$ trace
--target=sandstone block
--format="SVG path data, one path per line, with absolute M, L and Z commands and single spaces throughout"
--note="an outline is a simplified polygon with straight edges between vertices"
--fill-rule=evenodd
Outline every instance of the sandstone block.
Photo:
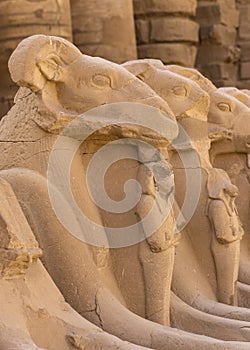
M 240 78 L 243 79 L 250 79 L 250 62 L 242 62 L 240 66 Z
M 239 11 L 235 7 L 235 3 L 231 1 L 225 2 L 225 0 L 220 0 L 215 3 L 211 3 L 203 2 L 199 3 L 196 13 L 196 19 L 198 23 L 202 26 L 217 24 L 222 24 L 230 26 L 237 27 L 239 22 Z
M 63 36 L 69 40 L 72 39 L 69 1 L 61 2 L 59 6 L 57 0 L 45 0 L 42 2 L 33 2 L 31 7 L 30 1 L 26 0 L 12 0 L 10 1 L 6 1 L 0 2 L 0 37 L 6 39 L 16 37 L 18 32 L 19 42 L 23 36 L 23 38 L 33 34 L 39 33 Z
M 245 62 L 246 61 L 250 61 L 250 43 L 248 42 L 244 43 L 242 43 L 239 45 L 241 49 L 241 61 Z
M 221 23 L 225 25 L 237 27 L 239 23 L 239 12 L 236 7 L 236 1 L 234 0 L 218 0 L 219 5 L 220 3 L 221 13 Z
M 89 17 L 91 18 L 86 17 L 83 22 L 83 17 L 81 13 L 79 12 L 74 14 L 74 21 L 78 22 L 77 23 L 77 28 L 74 24 L 74 29 L 80 32 L 98 32 L 103 30 L 103 22 L 101 18 L 95 17 Z
M 195 45 L 175 43 L 167 43 L 163 44 L 142 45 L 138 47 L 138 53 L 139 57 L 144 58 L 153 58 L 160 59 L 166 64 L 177 64 L 182 65 L 188 67 L 192 67 L 194 66 L 197 50 Z
M 240 7 L 242 5 L 246 5 L 250 4 L 250 0 L 237 0 L 238 7 Z
M 185 41 L 198 42 L 198 37 L 199 25 L 195 22 L 189 19 L 176 17 L 170 18 L 161 18 L 151 19 L 151 28 L 150 39 L 157 42 L 180 41 Z
M 220 24 L 214 24 L 216 25 L 201 27 L 200 30 L 200 37 L 202 41 L 207 43 L 214 44 L 235 45 L 237 33 L 234 27 L 225 26 Z
M 134 5 L 134 11 L 136 15 L 139 15 L 151 13 L 183 13 L 191 15 L 195 15 L 196 7 L 196 1 L 194 0 L 181 0 L 183 1 L 169 0 L 165 1 L 159 0 L 135 0 L 133 1 Z
M 235 80 L 230 80 L 232 79 L 228 80 L 215 81 L 215 85 L 218 87 L 230 87 L 235 86 L 236 82 Z
M 136 31 L 137 43 L 140 44 L 145 44 L 149 42 L 149 22 L 148 20 L 138 19 L 135 21 Z
M 234 46 L 212 45 L 214 46 L 208 45 L 203 45 L 199 48 L 197 56 L 197 67 L 205 65 L 209 63 L 227 62 L 228 63 L 236 63 L 239 61 L 240 55 L 240 48 Z
M 98 55 L 102 57 L 118 63 L 137 58 L 135 38 L 135 30 L 133 16 L 132 0 L 113 0 L 101 1 L 97 4 L 95 0 L 82 1 L 80 0 L 72 0 L 71 4 L 72 18 L 73 34 L 74 42 L 82 52 L 84 52 L 90 55 Z
M 250 79 L 245 79 L 247 80 L 242 80 L 237 82 L 236 87 L 240 89 L 250 89 Z
M 205 75 L 210 79 L 214 81 L 217 80 L 229 80 L 233 81 L 237 80 L 237 77 L 238 69 L 237 65 L 230 63 L 219 63 L 215 64 L 209 64 L 205 66 L 202 67 L 202 70 Z
M 249 24 L 250 8 L 250 3 L 249 5 L 241 6 L 240 14 L 239 33 L 239 40 L 250 40 L 250 28 Z
M 198 6 L 196 12 L 196 19 L 198 23 L 202 26 L 212 25 L 215 24 L 219 24 L 221 19 L 220 14 L 221 16 L 219 4 L 215 3 L 207 4 L 203 4 L 201 1 Z
M 79 44 L 77 45 L 81 46 L 83 44 L 81 43 L 94 44 L 98 44 L 102 42 L 103 36 L 102 31 L 94 32 L 96 31 L 92 32 L 84 31 L 86 32 L 75 32 L 74 36 L 74 40 L 78 42 Z

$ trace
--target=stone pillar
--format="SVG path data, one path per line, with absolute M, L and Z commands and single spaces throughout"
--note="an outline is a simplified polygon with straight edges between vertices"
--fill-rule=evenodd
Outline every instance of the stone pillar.
M 17 89 L 16 85 L 14 85 L 10 78 L 7 65 L 9 57 L 20 41 L 26 37 L 35 34 L 57 35 L 65 38 L 71 41 L 71 28 L 70 7 L 69 0 L 60 1 L 58 0 L 0 0 L 0 74 L 1 78 L 0 95 L 0 117 L 6 114 L 13 102 L 13 97 Z
M 250 89 L 250 25 L 249 21 L 250 11 L 250 0 L 237 0 L 237 6 L 240 14 L 239 19 L 239 26 L 238 31 L 237 44 L 241 50 L 241 56 L 239 64 L 239 75 L 238 80 L 237 87 L 241 88 Z
M 213 0 L 209 1 L 203 0 L 198 0 L 196 19 L 200 26 L 200 43 L 198 51 L 196 65 L 198 69 L 218 86 L 228 86 L 236 84 L 238 72 L 238 63 L 240 56 L 240 50 L 236 44 L 237 30 L 239 19 L 239 14 L 236 8 L 235 0 Z
M 84 53 L 88 55 L 97 56 L 119 63 L 137 58 L 136 49 L 135 33 L 133 17 L 133 11 L 132 0 L 71 0 L 72 21 L 73 29 L 73 40 L 75 45 Z
M 139 58 L 155 58 L 160 59 L 166 64 L 178 64 L 190 67 L 194 66 L 197 51 L 198 33 L 199 26 L 193 19 L 196 8 L 196 0 L 185 0 L 181 1 L 171 0 L 134 0 L 134 6 L 136 29 L 138 49 L 138 54 Z

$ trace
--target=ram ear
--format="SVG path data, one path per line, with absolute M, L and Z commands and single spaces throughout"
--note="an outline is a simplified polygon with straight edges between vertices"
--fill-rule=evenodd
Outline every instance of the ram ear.
M 127 69 L 127 70 L 138 78 L 143 81 L 146 81 L 155 73 L 156 69 L 153 65 L 146 61 L 142 60 L 137 60 L 139 61 L 129 61 L 123 64 L 122 66 Z
M 75 60 L 82 56 L 81 52 L 72 44 L 66 40 L 58 37 L 42 35 L 35 35 L 23 40 L 17 47 L 10 57 L 8 65 L 12 80 L 18 85 L 28 87 L 34 92 L 43 90 L 44 87 L 47 81 L 61 82 L 63 78 L 64 68 Z
M 63 75 L 64 71 L 63 67 L 63 63 L 59 56 L 55 54 L 50 54 L 49 56 L 44 59 L 40 60 L 37 60 L 37 65 L 41 72 L 48 81 L 61 82 L 63 81 Z

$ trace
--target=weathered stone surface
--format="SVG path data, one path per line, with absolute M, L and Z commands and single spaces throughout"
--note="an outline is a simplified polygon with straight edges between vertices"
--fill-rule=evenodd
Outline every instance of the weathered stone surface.
M 250 10 L 250 4 L 248 5 L 240 6 L 240 13 L 239 32 L 239 40 L 249 40 L 250 38 L 250 28 L 249 24 Z
M 6 0 L 1 2 L 0 9 L 1 7 L 1 24 L 0 29 L 2 33 L 7 35 L 8 38 L 16 39 L 17 33 L 18 33 L 19 38 L 29 35 L 32 31 L 35 35 L 39 30 L 42 32 L 47 32 L 52 35 L 57 33 L 66 38 L 71 40 L 71 26 L 69 1 L 60 2 L 60 3 L 55 0 L 32 1 L 32 6 L 29 0 Z
M 250 114 L 247 106 L 206 83 L 206 79 L 193 69 L 167 67 L 157 60 L 130 61 L 131 74 L 121 66 L 96 57 L 84 55 L 74 46 L 61 38 L 38 35 L 31 37 L 20 44 L 11 57 L 9 65 L 13 80 L 22 86 L 16 98 L 15 105 L 0 124 L 1 175 L 9 181 L 26 216 L 25 223 L 31 226 L 37 240 L 44 248 L 44 263 L 57 285 L 77 312 L 65 303 L 59 291 L 40 262 L 34 263 L 26 272 L 25 278 L 9 281 L 0 278 L 0 307 L 0 349 L 37 349 L 35 343 L 47 350 L 91 349 L 110 350 L 121 348 L 128 350 L 145 350 L 140 345 L 155 349 L 188 350 L 249 350 L 249 334 L 250 310 L 232 306 L 235 301 L 240 253 L 240 243 L 243 233 L 235 204 L 237 189 L 223 170 L 215 170 L 209 160 L 209 149 L 211 142 L 224 141 L 223 136 L 227 135 L 224 145 L 232 158 L 232 153 L 249 152 Z M 103 162 L 115 171 L 110 179 L 104 178 L 107 193 L 117 201 L 113 208 L 117 208 L 118 200 L 124 198 L 123 185 L 128 179 L 141 180 L 142 192 L 130 190 L 133 200 L 139 192 L 139 200 L 129 212 L 130 220 L 139 224 L 130 237 L 142 236 L 141 241 L 114 249 L 109 246 L 110 240 L 97 248 L 88 240 L 95 235 L 98 226 L 100 233 L 96 239 L 105 238 L 111 225 L 115 237 L 119 228 L 124 227 L 126 240 L 130 226 L 127 220 L 118 220 L 115 212 L 106 216 L 107 227 L 103 225 L 101 210 L 89 197 L 86 176 L 90 159 L 97 162 L 93 178 L 99 186 L 99 175 Z M 14 195 L 9 196 L 10 202 L 5 201 L 5 193 L 1 192 L 0 233 L 4 260 L 16 259 L 15 253 L 6 257 L 5 253 L 12 248 L 21 219 L 13 202 Z M 155 147 L 164 147 L 159 136 L 153 138 L 154 128 L 167 124 L 161 131 L 165 136 L 173 123 L 173 137 L 177 136 L 178 129 L 174 114 L 188 135 L 187 139 L 173 145 L 168 153 L 166 139 L 164 159 L 160 159 L 155 149 L 137 146 L 136 140 L 155 141 Z M 181 234 L 175 234 L 174 210 L 179 213 L 178 203 L 170 201 L 175 188 L 176 201 L 182 200 L 189 185 L 192 191 L 188 205 L 197 202 L 182 240 L 176 248 Z M 68 161 L 70 166 L 68 186 L 80 209 L 92 219 L 89 225 L 82 222 L 64 192 L 64 171 Z M 62 215 L 59 220 L 51 203 L 48 188 L 51 172 L 56 181 L 54 189 Z M 125 143 L 107 149 L 108 160 L 103 154 L 86 154 L 87 149 L 94 152 L 106 142 L 126 138 Z M 82 149 L 77 141 L 81 131 L 88 134 L 96 127 L 100 129 L 87 140 L 93 147 Z M 5 335 L 10 325 L 24 333 L 29 342 L 18 342 L 17 337 Z M 137 107 L 144 109 L 135 115 L 143 121 L 153 121 L 153 130 L 145 128 L 131 118 Z M 247 175 L 246 159 L 240 165 L 231 163 L 234 173 Z M 61 130 L 73 120 L 78 122 L 71 135 L 67 132 L 58 136 Z M 80 227 L 80 237 L 76 236 L 61 219 Z M 165 204 L 171 209 L 159 227 L 153 225 L 161 218 Z M 121 338 L 126 342 L 108 335 L 84 320 L 82 316 L 103 329 Z M 170 306 L 172 325 L 192 333 L 187 333 L 168 327 Z M 148 222 L 142 221 L 152 207 L 156 210 Z M 191 161 L 187 163 L 181 161 L 181 150 Z M 208 136 L 207 116 L 214 128 Z M 117 146 L 118 164 L 111 162 Z M 128 109 L 119 110 L 120 102 L 127 102 Z M 79 147 L 72 157 L 67 155 L 75 146 Z M 48 171 L 54 156 L 56 160 L 52 172 Z M 95 107 L 100 107 L 97 112 L 84 113 Z M 250 188 L 246 177 L 243 187 Z M 158 107 L 156 114 L 152 114 L 152 107 Z M 115 122 L 105 128 L 107 120 Z M 154 229 L 148 234 L 147 228 L 152 225 Z M 24 238 L 29 240 L 30 229 Z M 204 91 L 208 86 L 210 96 Z M 200 181 L 194 176 L 199 172 Z M 250 279 L 249 268 L 245 273 Z M 249 193 L 243 197 L 249 201 Z M 180 52 L 186 60 L 185 52 Z M 14 309 L 15 317 L 10 316 Z
M 228 192 L 236 187 L 230 183 L 229 177 L 227 180 L 223 174 L 222 177 L 227 181 L 221 181 L 221 175 L 218 183 L 216 184 L 213 179 L 212 192 L 209 190 L 210 198 L 208 204 L 215 199 L 222 198 L 220 203 L 223 215 L 217 210 L 213 218 L 216 222 L 216 230 L 221 230 L 218 226 L 222 225 L 222 231 L 226 234 L 230 232 L 231 238 L 236 239 L 238 242 L 229 246 L 220 246 L 221 242 L 213 242 L 212 250 L 216 264 L 218 289 L 217 292 L 218 298 L 223 302 L 230 303 L 234 303 L 234 297 L 236 292 L 235 283 L 237 277 L 239 262 L 239 242 L 243 233 L 239 228 L 238 215 L 234 205 L 234 200 L 227 197 L 235 197 L 234 191 Z M 164 80 L 165 72 L 161 65 L 153 60 L 142 60 L 126 63 L 127 67 L 148 83 L 155 87 L 156 91 L 164 95 L 172 109 L 173 94 L 171 95 L 172 83 L 169 75 L 167 80 Z M 212 89 L 211 94 L 213 98 L 213 102 L 210 112 L 217 118 L 224 118 L 230 128 L 238 113 L 243 117 L 250 119 L 246 108 L 238 106 L 236 101 L 231 101 L 230 96 L 219 96 L 215 98 L 212 93 L 216 94 L 217 89 Z M 200 142 L 195 142 L 195 147 L 199 150 L 199 154 L 202 159 L 206 158 L 207 162 L 203 165 L 208 167 L 207 171 L 212 170 L 209 164 L 208 156 L 209 142 L 205 142 L 206 136 L 200 133 L 201 124 L 198 129 L 197 121 L 192 124 L 190 120 L 183 118 L 179 120 L 191 136 L 193 142 L 195 131 L 195 123 L 197 126 L 197 134 Z M 223 205 L 228 200 L 229 211 L 228 215 L 224 210 L 227 208 Z M 233 225 L 224 225 L 226 217 Z M 182 86 L 177 77 L 176 78 L 175 86 Z M 210 248 L 211 236 L 208 233 L 208 245 Z M 183 307 L 173 313 L 175 317 L 180 312 Z M 190 77 L 195 76 L 193 70 L 189 70 Z M 151 63 L 155 65 L 156 71 L 149 66 Z M 199 242 L 196 247 L 200 251 L 201 247 Z M 239 127 L 239 122 L 233 125 L 235 128 Z M 224 192 L 221 188 L 225 188 L 225 200 L 223 198 Z M 200 237 L 201 232 L 200 229 L 196 237 Z M 189 95 L 191 101 L 196 100 L 190 95 Z M 158 76 L 155 74 L 162 74 L 162 79 Z M 207 266 L 207 257 L 204 261 Z M 184 88 L 177 90 L 183 92 Z M 182 68 L 182 73 L 186 70 Z M 218 124 L 222 123 L 219 119 Z M 180 259 L 183 261 L 183 255 Z M 233 231 L 230 227 L 234 227 Z M 200 220 L 203 210 L 201 212 Z M 185 289 L 185 296 L 187 290 Z
M 250 79 L 245 79 L 247 80 L 239 80 L 236 85 L 238 87 L 236 88 L 243 89 L 250 89 Z
M 212 45 L 214 46 L 207 45 L 203 45 L 199 48 L 197 56 L 197 66 L 199 67 L 207 64 L 208 63 L 221 63 L 219 62 L 235 63 L 239 61 L 240 55 L 240 50 L 238 47 L 234 46 L 228 46 L 230 47 L 219 45 Z
M 165 63 L 185 64 L 190 66 L 194 66 L 196 52 L 195 45 L 199 42 L 198 34 L 199 26 L 193 19 L 196 7 L 196 1 L 190 0 L 186 0 L 181 2 L 170 0 L 172 1 L 150 0 L 134 0 L 134 6 L 138 44 L 138 55 L 142 58 L 147 57 L 158 58 L 162 59 Z M 181 60 L 180 55 L 184 55 L 188 57 Z M 157 43 L 162 43 L 158 46 L 154 45 Z M 169 55 L 169 59 L 165 57 Z
M 231 63 L 227 63 L 221 62 L 223 63 L 216 63 L 207 65 L 202 67 L 202 71 L 204 71 L 207 77 L 213 81 L 217 82 L 216 86 L 221 86 L 222 83 L 219 83 L 220 80 L 230 80 L 230 82 L 236 81 L 237 79 L 238 69 L 237 65 Z
M 150 20 L 151 28 L 150 39 L 157 42 L 165 42 L 174 41 L 176 42 L 181 41 L 198 42 L 198 31 L 199 27 L 197 23 L 189 19 L 178 17 L 157 18 Z
M 0 119 L 7 111 L 7 107 L 13 104 L 13 100 L 16 88 L 9 78 L 7 63 L 9 57 L 19 42 L 26 37 L 35 34 L 57 35 L 70 40 L 72 39 L 70 8 L 70 4 L 69 0 L 64 1 L 50 0 L 37 1 L 21 0 L 5 0 L 0 2 L 0 73 L 1 77 L 4 81 L 0 88 Z
M 216 24 L 222 24 L 231 26 L 236 27 L 238 23 L 239 12 L 235 9 L 235 1 L 233 0 L 228 1 L 222 0 L 218 0 L 218 1 L 211 3 L 204 1 L 199 2 L 199 6 L 197 7 L 196 18 L 198 22 L 201 26 L 213 25 Z
M 240 58 L 240 49 L 237 44 L 237 29 L 239 21 L 239 12 L 236 6 L 236 0 L 215 0 L 211 1 L 199 0 L 198 3 L 196 15 L 196 19 L 200 26 L 200 41 L 198 49 L 196 64 L 202 72 L 215 82 L 219 87 L 229 83 L 229 79 L 233 86 L 237 80 L 236 68 L 230 65 L 233 64 L 237 65 Z M 231 75 L 230 79 L 227 77 Z
M 196 55 L 197 50 L 196 46 L 188 44 L 170 43 L 163 43 L 165 44 L 160 44 L 142 45 L 138 47 L 138 56 L 141 58 L 154 58 L 161 59 L 164 63 L 169 64 L 178 64 L 190 67 L 194 66 Z
M 196 15 L 196 19 L 198 23 L 202 26 L 212 25 L 215 24 L 219 24 L 220 22 L 220 8 L 218 4 L 216 3 L 207 3 L 199 2 L 199 6 L 197 8 Z
M 189 15 L 193 15 L 195 14 L 196 6 L 196 1 L 194 0 L 185 0 L 181 1 L 169 0 L 165 1 L 159 0 L 134 0 L 134 11 L 136 15 L 144 14 L 149 13 L 172 13 L 170 14 L 179 13 L 184 13 Z
M 148 43 L 149 41 L 149 20 L 145 19 L 137 19 L 136 21 L 135 19 L 136 33 L 137 41 L 137 45 L 144 44 Z
M 78 45 L 80 46 L 86 44 L 97 44 L 102 42 L 103 38 L 103 23 L 102 18 L 96 17 L 86 18 L 83 20 L 81 12 L 76 13 L 76 15 L 74 11 L 73 14 L 72 14 L 74 22 L 73 25 L 74 33 L 74 42 L 79 44 Z M 72 5 L 72 12 L 75 8 L 75 3 L 73 0 Z M 76 24 L 75 21 L 76 21 L 78 22 Z
M 242 62 L 240 65 L 240 78 L 244 80 L 246 79 L 250 79 L 250 62 Z
M 13 191 L 9 183 L 0 178 L 0 196 L 1 200 L 0 221 L 0 279 L 5 278 L 9 279 L 19 277 L 25 274 L 28 268 L 42 256 L 42 251 L 39 247 L 37 242 L 25 218 Z
M 243 62 L 250 61 L 250 43 L 246 41 L 247 42 L 241 42 L 239 45 L 239 46 L 241 50 L 241 62 Z
M 225 26 L 222 24 L 216 24 L 214 25 L 201 27 L 200 32 L 200 37 L 203 43 L 215 44 L 230 45 L 234 45 L 236 40 L 237 32 L 236 34 L 235 28 L 227 26 Z
M 87 54 L 100 56 L 111 60 L 120 63 L 127 60 L 136 58 L 135 30 L 134 26 L 132 0 L 106 0 L 99 2 L 95 0 L 84 1 L 78 0 L 72 0 L 71 4 L 73 32 L 74 43 L 79 47 L 81 51 Z
M 250 11 L 250 2 L 247 0 L 237 0 L 237 3 L 240 14 L 238 33 L 237 43 L 241 50 L 241 57 L 238 69 L 239 71 L 238 81 L 237 86 L 242 88 L 246 87 L 247 88 L 249 87 L 248 78 L 248 73 L 247 71 L 249 67 L 248 62 L 250 62 L 250 45 L 249 47 L 250 33 L 249 19 Z

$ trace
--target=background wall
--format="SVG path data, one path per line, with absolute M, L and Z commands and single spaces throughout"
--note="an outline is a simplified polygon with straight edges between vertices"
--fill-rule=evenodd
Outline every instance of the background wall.
M 235 0 L 213 0 L 209 1 L 203 0 L 198 0 L 196 15 L 196 22 L 200 25 L 199 36 L 200 37 L 198 51 L 196 61 L 196 67 L 209 78 L 218 86 L 227 85 L 236 85 L 238 78 L 238 66 L 239 64 L 241 51 L 237 44 L 237 35 L 239 24 L 239 11 L 236 7 Z
M 118 63 L 133 59 L 149 57 L 161 59 L 165 64 L 177 64 L 197 68 L 218 86 L 236 86 L 240 88 L 250 88 L 250 0 L 81 0 L 0 0 L 0 74 L 1 78 L 0 91 L 0 117 L 4 115 L 12 104 L 16 88 L 12 83 L 8 73 L 7 62 L 11 53 L 23 38 L 33 34 L 41 33 L 61 36 L 73 41 L 83 53 L 95 56 L 100 56 Z
M 154 58 L 159 58 L 165 63 L 174 63 L 187 66 L 194 66 L 197 52 L 197 46 L 199 39 L 198 34 L 199 26 L 194 20 L 196 9 L 196 0 L 184 0 L 180 1 L 172 0 L 134 0 L 134 8 L 138 53 L 139 58 L 149 57 Z
M 240 88 L 245 88 L 250 89 L 250 0 L 237 0 L 236 4 L 239 11 L 239 23 L 237 34 L 237 42 L 236 40 L 237 45 L 240 49 L 240 55 L 238 63 L 238 81 L 236 85 Z

